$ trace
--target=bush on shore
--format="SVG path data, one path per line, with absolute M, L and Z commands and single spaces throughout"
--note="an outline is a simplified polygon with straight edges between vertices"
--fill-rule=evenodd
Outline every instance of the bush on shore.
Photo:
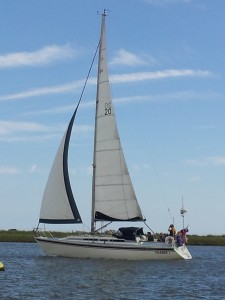
M 35 242 L 34 234 L 33 231 L 21 231 L 14 229 L 11 229 L 7 230 L 0 230 L 0 242 Z M 196 235 L 188 235 L 188 245 L 210 246 L 225 246 L 225 235 L 208 235 L 204 236 Z M 59 232 L 53 232 L 53 235 L 58 237 L 62 237 L 68 235 L 72 235 L 70 234 L 77 235 L 84 234 L 84 232 L 75 232 L 71 233 Z

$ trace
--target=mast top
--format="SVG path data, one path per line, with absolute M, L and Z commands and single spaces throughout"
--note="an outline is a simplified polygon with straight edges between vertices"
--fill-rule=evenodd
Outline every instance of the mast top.
M 103 12 L 104 13 L 100 13 L 98 10 L 97 13 L 102 15 L 102 17 L 104 17 L 108 15 L 107 11 L 108 12 L 110 11 L 108 9 L 104 9 Z

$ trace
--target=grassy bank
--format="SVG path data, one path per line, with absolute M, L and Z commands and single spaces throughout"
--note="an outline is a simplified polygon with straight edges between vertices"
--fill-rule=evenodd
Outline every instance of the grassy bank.
M 0 242 L 25 242 L 29 243 L 31 242 L 35 242 L 34 235 L 33 231 L 20 231 L 15 229 L 11 229 L 9 230 L 0 230 Z M 59 237 L 63 237 L 67 235 L 71 235 L 72 233 L 58 232 L 52 232 L 53 235 Z M 73 234 L 76 235 L 78 235 L 82 233 L 80 232 L 74 232 Z
M 11 229 L 6 231 L 4 230 L 0 230 L 0 242 L 35 242 L 32 231 L 20 231 L 15 229 Z M 188 244 L 190 245 L 221 246 L 225 246 L 225 235 L 208 235 L 204 236 L 194 235 L 188 235 Z M 72 233 L 55 232 L 52 234 L 55 236 L 62 237 L 66 235 L 70 235 Z M 82 233 L 80 232 L 75 232 L 77 233 L 73 233 L 78 235 Z
M 197 245 L 214 246 L 225 246 L 225 235 L 208 235 L 204 236 L 192 235 L 188 235 L 188 244 L 191 245 Z
M 0 242 L 35 242 L 32 231 L 19 231 L 15 229 L 11 229 L 7 231 L 3 230 L 0 231 Z

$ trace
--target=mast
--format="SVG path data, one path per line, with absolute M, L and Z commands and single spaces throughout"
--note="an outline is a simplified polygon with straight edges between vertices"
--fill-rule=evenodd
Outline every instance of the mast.
M 182 199 L 182 207 L 180 211 L 181 215 L 183 219 L 183 230 L 184 228 L 184 215 L 187 211 L 184 207 L 183 196 Z
M 97 114 L 99 99 L 99 73 L 101 72 L 100 65 L 102 48 L 102 44 L 103 36 L 105 32 L 105 23 L 106 11 L 105 8 L 102 14 L 101 31 L 99 45 L 99 52 L 98 67 L 97 86 L 96 101 L 95 120 L 95 125 L 94 144 L 93 164 L 93 169 L 92 188 L 92 202 L 91 221 L 91 233 L 93 234 L 95 230 L 95 213 L 94 209 L 95 203 L 95 184 L 96 164 L 96 136 L 97 118 Z

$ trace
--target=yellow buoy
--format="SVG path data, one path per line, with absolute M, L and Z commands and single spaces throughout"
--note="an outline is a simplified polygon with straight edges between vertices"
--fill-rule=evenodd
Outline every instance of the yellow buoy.
M 0 264 L 0 271 L 5 271 L 4 265 L 1 261 Z

